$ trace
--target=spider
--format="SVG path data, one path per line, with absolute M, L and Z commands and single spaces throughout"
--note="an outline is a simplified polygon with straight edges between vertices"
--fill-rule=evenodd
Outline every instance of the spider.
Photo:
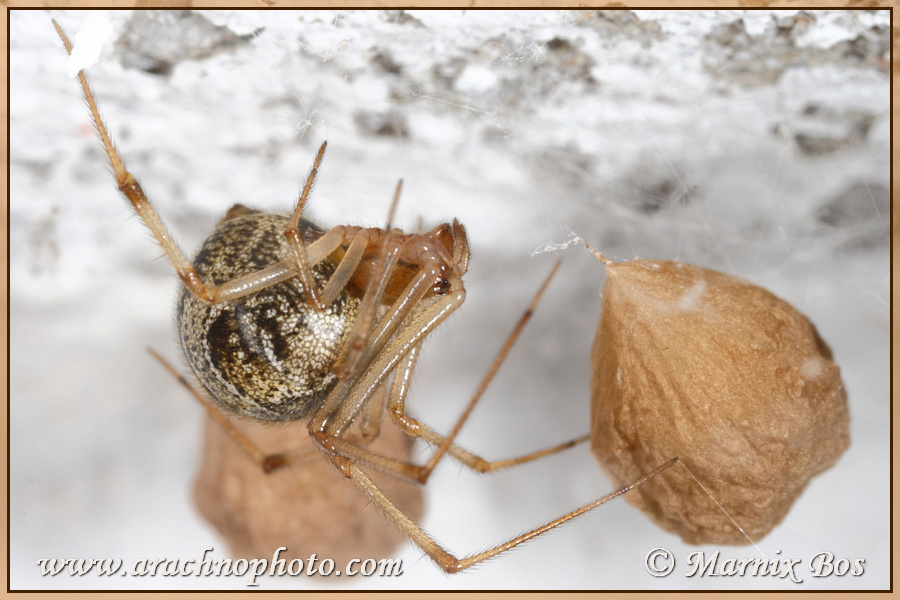
M 439 225 L 428 232 L 407 234 L 391 226 L 403 183 L 398 183 L 385 228 L 340 226 L 324 231 L 303 218 L 304 207 L 324 157 L 326 142 L 321 145 L 291 216 L 268 214 L 235 204 L 222 219 L 190 263 L 178 248 L 132 173 L 128 171 L 114 147 L 83 71 L 77 76 L 119 188 L 159 243 L 183 284 L 177 306 L 178 327 L 187 362 L 206 393 L 199 392 L 171 366 L 154 353 L 262 469 L 269 472 L 299 460 L 300 453 L 265 454 L 233 427 L 223 412 L 262 422 L 306 420 L 308 432 L 318 452 L 445 572 L 457 573 L 556 527 L 648 481 L 677 462 L 671 460 L 620 489 L 490 549 L 459 559 L 446 550 L 399 509 L 366 474 L 363 466 L 423 485 L 446 454 L 482 474 L 520 464 L 569 448 L 586 440 L 586 436 L 512 459 L 490 462 L 453 444 L 456 437 L 536 307 L 558 266 L 553 268 L 512 331 L 450 433 L 444 436 L 406 414 L 405 401 L 424 339 L 466 300 L 463 278 L 470 258 L 466 230 L 457 220 Z M 437 448 L 424 466 L 392 458 L 368 450 L 364 443 L 378 435 L 380 417 L 385 413 L 404 432 Z M 70 55 L 73 46 L 55 19 L 53 24 Z M 356 436 L 347 433 L 354 424 L 362 432 Z

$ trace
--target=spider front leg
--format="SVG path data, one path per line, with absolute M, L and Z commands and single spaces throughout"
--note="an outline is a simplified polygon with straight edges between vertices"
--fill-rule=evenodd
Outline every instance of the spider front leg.
M 91 114 L 94 126 L 108 156 L 119 189 L 126 197 L 163 249 L 185 286 L 200 299 L 207 303 L 213 303 L 218 289 L 204 284 L 165 228 L 133 174 L 126 169 L 113 144 L 99 112 L 96 102 L 83 70 L 78 72 L 77 76 Z M 68 37 L 58 23 L 53 19 L 53 24 L 67 51 L 71 56 L 73 47 Z
M 134 175 L 127 170 L 113 143 L 107 128 L 101 116 L 94 96 L 83 70 L 78 72 L 77 77 L 91 114 L 92 122 L 109 160 L 120 192 L 125 196 L 165 253 L 180 279 L 189 292 L 205 304 L 209 305 L 239 299 L 297 276 L 298 271 L 294 261 L 286 258 L 256 272 L 216 285 L 203 281 L 167 230 Z M 332 253 L 343 241 L 343 236 L 326 236 L 309 246 L 303 256 L 307 269 L 319 263 Z M 71 55 L 73 47 L 68 37 L 59 24 L 53 19 L 53 24 L 67 51 Z M 318 156 L 316 168 L 324 151 L 324 144 Z M 309 180 L 306 188 L 311 187 L 313 181 Z M 358 247 L 363 244 L 359 242 L 355 251 L 361 253 Z

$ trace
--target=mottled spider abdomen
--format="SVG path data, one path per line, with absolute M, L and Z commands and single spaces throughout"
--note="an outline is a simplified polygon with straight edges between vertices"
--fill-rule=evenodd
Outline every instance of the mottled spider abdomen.
M 184 352 L 197 379 L 206 389 L 212 400 L 222 409 L 259 420 L 272 421 L 300 419 L 312 415 L 336 382 L 332 367 L 356 318 L 360 300 L 344 292 L 324 311 L 317 312 L 304 299 L 299 278 L 295 277 L 240 299 L 208 306 L 182 287 L 178 304 L 177 320 Z M 218 285 L 262 269 L 290 256 L 284 232 L 289 220 L 287 216 L 263 213 L 235 207 L 206 240 L 193 261 L 193 266 L 205 282 Z M 334 271 L 334 264 L 326 259 L 312 269 L 320 289 Z M 324 233 L 307 221 L 301 221 L 300 230 L 305 241 L 312 242 Z

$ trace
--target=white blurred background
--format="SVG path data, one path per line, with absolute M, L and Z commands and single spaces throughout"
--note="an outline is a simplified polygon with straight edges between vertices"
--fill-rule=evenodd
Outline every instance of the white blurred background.
M 767 287 L 809 316 L 832 348 L 849 392 L 853 441 L 837 466 L 813 481 L 781 526 L 757 545 L 766 556 L 811 559 L 818 551 L 865 561 L 865 575 L 813 579 L 804 566 L 800 586 L 782 578 L 685 578 L 690 548 L 620 500 L 462 575 L 446 576 L 409 543 L 396 550 L 404 565 L 403 577 L 359 580 L 266 579 L 262 589 L 342 588 L 802 589 L 885 588 L 889 587 L 889 16 L 886 11 L 490 12 L 470 11 L 110 12 L 113 34 L 88 74 L 119 150 L 182 247 L 190 254 L 232 203 L 288 212 L 321 141 L 330 145 L 308 212 L 320 224 L 382 225 L 397 179 L 405 179 L 398 222 L 407 230 L 457 217 L 467 226 L 472 249 L 466 305 L 427 343 L 409 402 L 412 412 L 441 431 L 449 430 L 517 316 L 557 257 L 564 265 L 521 341 L 461 435 L 460 444 L 491 459 L 518 455 L 586 433 L 589 413 L 589 353 L 600 310 L 603 268 L 579 246 L 533 254 L 549 244 L 564 245 L 573 231 L 614 259 L 677 259 L 732 273 Z M 11 588 L 246 588 L 244 578 L 40 577 L 37 560 L 50 557 L 195 558 L 208 545 L 224 556 L 225 545 L 196 513 L 189 495 L 200 443 L 202 411 L 146 352 L 148 346 L 178 362 L 172 312 L 178 284 L 161 252 L 118 193 L 50 19 L 55 18 L 74 37 L 90 12 L 10 12 L 11 305 L 10 578 Z M 481 551 L 612 490 L 585 446 L 508 472 L 479 477 L 447 462 L 428 483 L 424 528 L 459 556 Z M 643 557 L 656 546 L 671 549 L 679 564 L 665 580 L 647 575 Z M 752 547 L 722 549 L 722 557 L 759 557 Z

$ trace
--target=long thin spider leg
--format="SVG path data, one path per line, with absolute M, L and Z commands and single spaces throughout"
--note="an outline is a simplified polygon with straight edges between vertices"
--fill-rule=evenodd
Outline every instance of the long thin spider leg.
M 137 180 L 125 167 L 113 144 L 99 112 L 95 99 L 83 70 L 77 76 L 91 113 L 94 126 L 109 158 L 119 189 L 131 203 L 133 207 L 163 249 L 179 277 L 187 288 L 202 301 L 212 304 L 216 296 L 216 288 L 204 284 L 163 225 L 157 214 L 149 202 Z M 53 25 L 70 55 L 73 48 L 69 39 L 59 24 L 53 19 Z
M 287 258 L 257 271 L 221 284 L 216 295 L 216 303 L 232 301 L 298 276 L 297 266 L 294 258 Z M 363 229 L 356 234 L 344 257 L 323 290 L 322 297 L 327 305 L 331 304 L 346 284 L 358 264 L 368 236 L 368 230 Z M 346 236 L 346 227 L 337 226 L 305 248 L 309 266 L 313 267 L 327 258 L 342 244 Z
M 402 357 L 414 346 L 419 343 L 465 301 L 465 291 L 460 289 L 439 297 L 429 304 L 414 311 L 408 323 L 389 344 L 381 348 L 370 347 L 366 352 L 374 352 L 371 356 L 364 354 L 364 364 L 370 365 L 366 370 L 350 379 L 340 381 L 314 415 L 309 424 L 310 434 L 322 440 L 337 435 L 342 432 L 351 424 L 358 414 L 360 407 L 395 368 Z
M 488 461 L 453 444 L 451 440 L 441 436 L 425 425 L 405 415 L 405 398 L 423 337 L 417 343 L 405 347 L 405 354 L 398 360 L 394 348 L 397 343 L 385 350 L 384 355 L 393 358 L 387 365 L 388 371 L 370 369 L 366 374 L 375 385 L 380 385 L 387 373 L 393 369 L 395 373 L 389 406 L 391 415 L 401 428 L 411 435 L 418 437 L 445 450 L 439 456 L 436 451 L 429 463 L 423 466 L 392 459 L 370 451 L 340 437 L 337 433 L 341 428 L 335 423 L 348 423 L 359 411 L 358 405 L 347 406 L 344 402 L 346 395 L 336 394 L 329 400 L 341 408 L 340 412 L 350 415 L 343 420 L 336 419 L 327 423 L 328 430 L 335 433 L 324 432 L 325 424 L 313 436 L 327 452 L 344 456 L 369 465 L 381 471 L 421 483 L 425 483 L 443 454 L 447 453 L 474 470 L 484 473 L 517 465 L 568 449 L 587 440 L 589 436 L 585 436 L 521 456 L 497 461 Z M 464 417 L 471 413 L 471 409 L 481 395 L 519 335 L 536 307 L 542 295 L 559 266 L 553 268 L 508 338 L 469 405 Z M 355 380 L 342 382 L 349 387 L 364 390 L 361 403 L 368 399 L 371 386 L 364 378 L 358 385 Z M 407 324 L 404 331 L 416 331 L 416 325 Z M 399 343 L 405 336 L 401 333 Z
M 230 281 L 218 287 L 215 296 L 215 303 L 226 302 L 240 298 L 295 277 L 297 273 L 292 263 L 287 260 L 282 260 L 268 267 Z
M 487 473 L 526 463 L 547 456 L 563 451 L 589 440 L 590 435 L 586 434 L 581 437 L 523 455 L 507 459 L 489 461 L 452 443 L 447 446 L 447 453 L 455 459 L 474 471 L 481 473 Z M 393 390 L 388 407 L 389 413 L 396 424 L 404 431 L 410 435 L 417 437 L 436 447 L 443 446 L 446 442 L 446 438 L 437 433 L 427 425 L 405 414 L 405 405 L 404 401 L 406 390 L 400 392 Z M 425 483 L 433 471 L 425 466 L 418 466 L 413 476 L 415 480 L 421 483 Z M 394 386 L 398 386 L 398 380 L 404 379 L 400 374 L 400 369 L 404 369 L 404 365 L 400 365 L 394 380 Z
M 359 365 L 368 365 L 379 356 L 384 348 L 398 331 L 409 328 L 406 320 L 412 317 L 420 307 L 435 301 L 426 298 L 434 280 L 434 275 L 431 269 L 431 265 L 425 265 L 414 279 L 407 286 L 401 295 L 391 306 L 378 323 L 376 329 L 369 334 L 368 345 L 357 358 Z M 388 275 L 382 283 L 387 283 Z M 460 305 L 465 292 L 459 300 Z M 397 261 L 393 260 L 392 265 Z M 392 259 L 397 258 L 392 255 Z M 361 375 L 362 371 L 357 372 Z
M 317 310 L 325 310 L 334 300 L 349 280 L 360 261 L 374 230 L 360 230 L 354 235 L 347 252 L 339 267 L 321 292 L 318 288 L 311 269 L 313 262 L 299 230 L 300 220 L 323 159 L 327 145 L 325 141 L 320 148 L 303 188 L 284 234 L 288 243 L 307 302 Z M 367 296 L 364 300 L 359 319 L 351 340 L 353 349 L 364 346 L 377 306 L 377 298 L 371 299 Z M 390 238 L 390 224 L 397 202 L 400 189 L 398 185 L 388 222 L 382 242 L 380 257 L 375 273 L 376 282 L 385 270 L 385 251 Z M 342 378 L 346 378 L 348 372 L 355 364 L 356 354 L 352 354 L 348 360 L 338 360 L 334 367 L 335 372 Z M 325 235 L 341 239 L 332 249 L 347 241 L 347 228 L 337 227 Z
M 424 478 L 427 479 L 428 475 L 436 466 L 442 457 L 447 451 L 495 375 L 535 310 L 542 296 L 558 269 L 561 263 L 557 262 L 548 275 L 513 329 L 473 395 L 471 399 L 451 431 L 437 448 L 434 454 L 425 467 Z
M 367 444 L 376 438 L 380 435 L 381 418 L 385 411 L 388 399 L 388 391 L 386 385 L 381 385 L 361 407 L 357 420 L 358 426 L 363 442 Z
M 421 346 L 416 346 L 402 359 L 395 372 L 388 407 L 389 413 L 396 424 L 409 435 L 420 438 L 434 446 L 440 446 L 445 442 L 445 438 L 423 423 L 408 416 L 405 412 L 405 400 Z M 576 439 L 513 458 L 493 461 L 489 461 L 454 444 L 449 445 L 447 453 L 466 466 L 479 473 L 487 473 L 521 464 L 568 449 L 588 440 L 590 436 L 584 435 Z M 426 471 L 424 466 L 405 463 L 396 472 L 394 467 L 378 464 L 378 459 L 372 460 L 372 453 L 366 451 L 365 455 L 355 454 L 357 459 L 383 471 L 388 471 L 424 484 L 433 471 Z
M 290 262 L 283 261 L 254 273 L 216 286 L 204 283 L 167 230 L 133 174 L 127 170 L 112 141 L 106 126 L 100 115 L 96 101 L 83 69 L 77 76 L 90 111 L 93 124 L 111 164 L 119 190 L 129 201 L 134 209 L 160 245 L 184 285 L 193 295 L 206 304 L 213 304 L 237 299 L 296 276 L 298 270 Z M 323 246 L 316 241 L 308 250 L 310 257 L 309 263 L 313 265 L 324 259 L 334 248 L 322 255 Z M 73 48 L 70 40 L 59 24 L 53 19 L 53 24 L 68 53 L 72 53 Z
M 369 336 L 369 347 L 363 351 L 359 358 L 361 364 L 368 364 L 380 351 L 397 331 L 403 327 L 404 320 L 412 315 L 429 290 L 434 277 L 429 265 L 425 265 L 417 276 L 410 283 L 390 309 L 379 322 L 375 330 Z
M 339 453 L 367 452 L 361 449 L 355 450 L 347 447 L 345 441 L 338 441 L 337 437 L 349 424 L 358 413 L 360 404 L 374 392 L 374 388 L 382 383 L 389 372 L 395 370 L 400 363 L 430 330 L 416 323 L 433 309 L 429 306 L 419 317 L 414 317 L 393 342 L 383 350 L 374 346 L 367 350 L 372 355 L 364 354 L 364 361 L 373 360 L 373 364 L 358 378 L 344 380 L 330 395 L 311 422 L 310 427 L 311 434 L 326 452 Z M 427 464 L 423 467 L 414 466 L 415 473 L 412 477 L 421 482 L 425 482 L 443 455 L 447 453 L 453 440 L 522 331 L 559 266 L 558 262 L 549 274 L 504 344 L 450 435 L 444 438 Z M 533 458 L 520 457 L 522 462 L 570 447 L 578 440 L 533 454 Z M 398 474 L 407 478 L 411 471 L 407 468 L 397 468 Z M 353 402 L 349 401 L 350 390 L 359 390 L 358 397 Z M 459 291 L 460 296 L 457 306 L 463 302 L 465 292 Z M 439 307 L 438 312 L 443 311 L 442 321 L 449 312 Z
M 340 379 L 346 379 L 356 368 L 366 347 L 373 325 L 376 311 L 388 283 L 394 265 L 397 259 L 396 255 L 389 256 L 389 251 L 392 247 L 399 251 L 399 247 L 394 244 L 392 226 L 397 207 L 402 190 L 402 179 L 397 184 L 390 208 L 379 250 L 378 259 L 372 280 L 377 283 L 377 291 L 373 293 L 366 293 L 360 308 L 360 313 L 351 336 L 345 348 L 334 365 L 334 372 Z
M 420 307 L 420 301 L 429 287 L 426 273 L 420 273 L 404 290 L 403 300 L 398 300 L 379 323 L 379 328 L 370 339 L 370 344 L 361 357 L 361 365 L 369 365 L 366 370 L 359 369 L 349 377 L 340 381 L 319 409 L 313 419 L 319 425 L 310 427 L 323 429 L 328 422 L 329 436 L 345 429 L 356 415 L 360 406 L 394 367 L 402 355 L 394 355 L 396 350 L 384 349 L 390 341 L 393 349 L 403 342 L 404 337 L 402 333 L 392 343 L 390 338 L 412 313 L 412 320 L 402 331 L 408 332 L 407 339 L 422 339 L 464 301 L 465 294 L 464 289 L 440 298 L 429 306 Z M 379 371 L 379 381 L 371 387 L 359 387 L 358 382 L 374 369 Z M 436 320 L 428 321 L 424 314 L 436 314 Z M 385 367 L 385 360 L 393 360 L 392 366 Z M 361 395 L 356 394 L 356 389 L 365 390 Z M 348 400 L 355 395 L 353 402 Z M 418 309 L 419 315 L 414 315 Z
M 340 262 L 321 292 L 321 299 L 326 305 L 330 305 L 347 285 L 361 261 L 364 253 L 369 244 L 371 229 L 360 229 L 354 236 Z
M 205 408 L 207 412 L 228 435 L 233 438 L 243 451 L 266 472 L 271 472 L 282 467 L 302 461 L 319 453 L 315 447 L 308 447 L 295 451 L 289 451 L 273 454 L 266 453 L 242 434 L 220 410 L 216 407 L 165 359 L 152 348 L 148 348 L 148 352 Z
M 395 303 L 392 308 L 378 324 L 376 331 L 372 333 L 373 318 L 366 318 L 367 305 L 377 307 L 381 302 L 388 287 L 392 271 L 398 262 L 401 248 L 399 240 L 391 239 L 383 246 L 383 253 L 379 260 L 382 266 L 370 282 L 362 299 L 358 317 L 352 331 L 333 366 L 333 370 L 339 379 L 346 380 L 362 372 L 356 367 L 368 364 L 367 360 L 362 360 L 363 356 L 370 357 L 382 347 L 387 340 L 380 337 L 377 332 L 383 331 L 393 323 L 394 316 L 401 312 L 401 319 L 407 315 L 407 305 L 400 302 Z M 414 296 L 416 303 L 428 292 L 421 272 L 418 277 L 414 278 L 407 287 L 403 298 Z M 393 238 L 390 232 L 383 237 Z M 408 303 L 410 311 L 415 304 Z M 362 347 L 357 346 L 362 339 Z
M 678 457 L 671 459 L 650 472 L 620 489 L 589 503 L 543 525 L 487 550 L 462 559 L 458 559 L 442 547 L 407 516 L 379 489 L 357 465 L 350 460 L 339 457 L 330 457 L 334 463 L 357 487 L 370 500 L 440 567 L 448 573 L 456 573 L 502 553 L 579 516 L 645 483 L 674 465 L 678 462 Z
M 311 270 L 306 249 L 299 230 L 300 220 L 309 194 L 312 188 L 327 146 L 327 142 L 323 142 L 318 152 L 312 168 L 308 175 L 294 211 L 284 234 L 293 257 L 296 263 L 299 276 L 307 302 L 318 310 L 324 310 L 328 307 L 322 300 L 316 283 Z
M 416 346 L 403 358 L 395 373 L 388 405 L 389 413 L 394 421 L 403 431 L 415 437 L 419 437 L 434 446 L 442 446 L 445 442 L 446 438 L 438 434 L 427 425 L 407 415 L 405 411 L 405 399 L 408 394 L 412 376 L 421 346 Z M 573 447 L 588 440 L 590 436 L 587 434 L 578 438 L 547 448 L 514 458 L 494 461 L 488 461 L 452 443 L 448 447 L 447 453 L 468 467 L 480 473 L 487 473 L 532 461 Z M 424 483 L 432 471 L 425 471 L 425 467 L 419 467 L 420 471 L 415 474 L 416 481 Z
M 355 462 L 361 463 L 386 474 L 419 484 L 425 483 L 429 474 L 424 472 L 424 466 L 386 456 L 366 449 L 352 440 L 336 436 L 323 439 L 323 444 L 328 448 L 328 452 L 345 457 Z M 518 465 L 568 449 L 590 438 L 586 436 L 515 458 L 495 461 L 488 461 L 456 445 L 451 445 L 447 453 L 469 468 L 480 473 L 486 473 Z M 436 445 L 445 439 L 425 426 L 421 426 L 421 430 L 417 436 Z
M 388 406 L 393 420 L 406 433 L 414 437 L 418 437 L 435 446 L 441 445 L 445 439 L 426 425 L 404 414 L 404 399 L 409 388 L 409 383 L 421 345 L 421 341 L 406 354 L 396 368 Z M 393 476 L 402 478 L 415 483 L 425 483 L 432 471 L 426 471 L 425 466 L 387 457 L 381 454 L 373 452 L 339 436 L 335 436 L 328 439 L 327 445 L 331 451 Z M 568 449 L 589 439 L 589 434 L 570 441 L 514 458 L 494 461 L 488 461 L 454 444 L 450 445 L 446 453 L 476 472 L 487 473 L 521 464 Z M 372 402 L 367 401 L 364 407 L 371 407 Z
M 298 276 L 296 261 L 292 258 L 286 258 L 274 264 L 249 274 L 226 282 L 218 286 L 215 298 L 215 304 L 238 299 Z M 353 238 L 353 242 L 325 287 L 322 296 L 326 306 L 331 304 L 346 284 L 358 264 L 368 236 L 368 230 L 360 230 Z M 309 267 L 315 266 L 330 256 L 332 252 L 342 245 L 347 233 L 347 228 L 340 226 L 333 228 L 320 238 L 305 248 Z

